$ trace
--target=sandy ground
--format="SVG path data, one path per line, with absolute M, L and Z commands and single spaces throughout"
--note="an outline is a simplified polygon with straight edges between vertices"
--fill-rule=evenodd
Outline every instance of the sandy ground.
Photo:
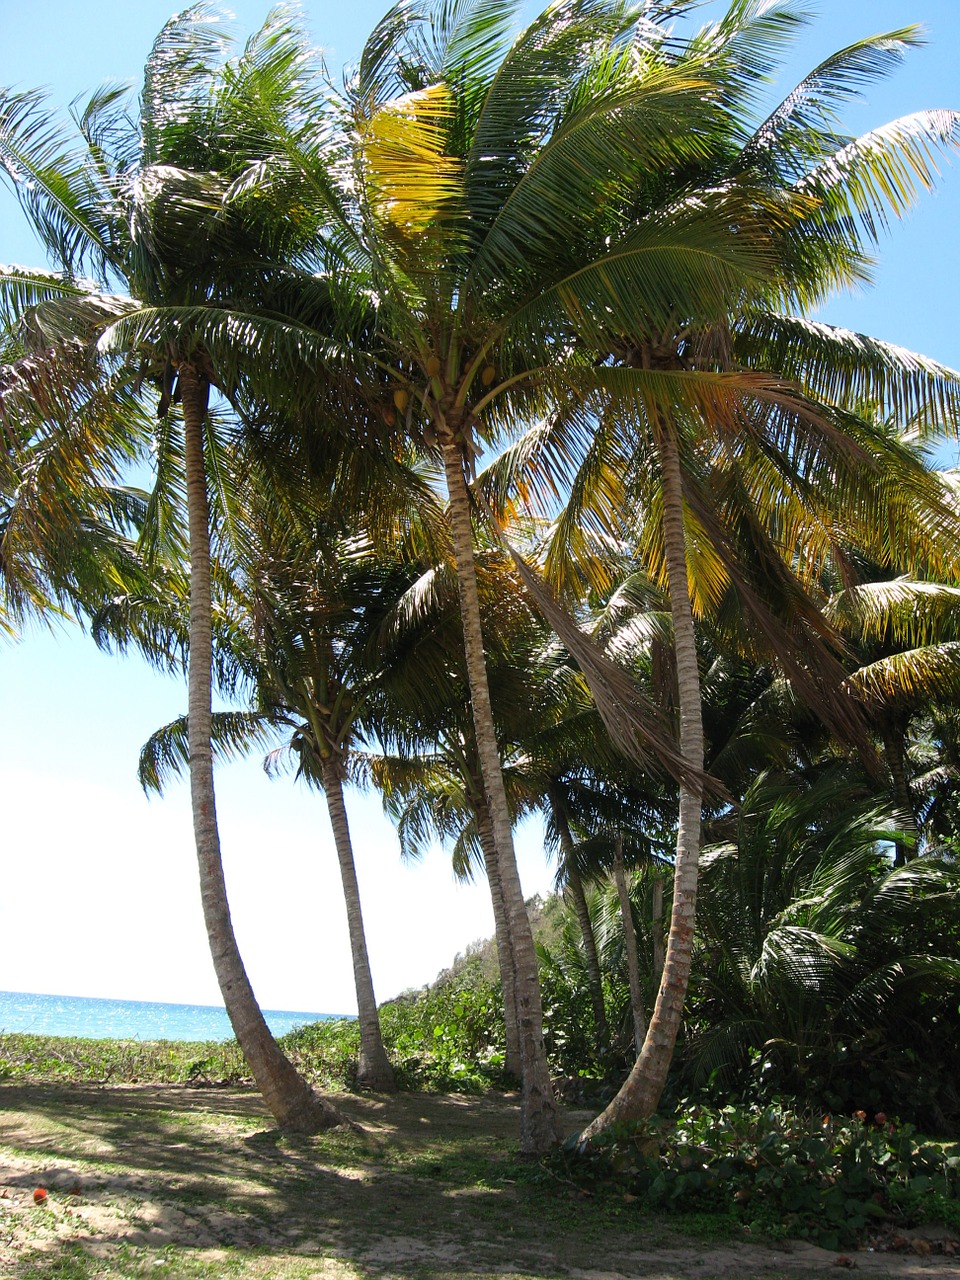
M 348 1276 L 450 1280 L 454 1277 L 569 1277 L 573 1280 L 677 1280 L 688 1277 L 803 1277 L 850 1270 L 874 1277 L 960 1277 L 960 1243 L 932 1227 L 877 1241 L 878 1248 L 838 1255 L 798 1241 L 774 1249 L 760 1244 L 691 1242 L 670 1221 L 645 1218 L 632 1203 L 603 1203 L 562 1182 L 539 1186 L 515 1178 L 516 1101 L 509 1098 L 456 1098 L 406 1094 L 395 1098 L 348 1096 L 336 1100 L 358 1127 L 306 1139 L 287 1139 L 270 1129 L 257 1095 L 240 1090 L 26 1086 L 0 1083 L 0 1279 L 5 1280 L 126 1280 L 133 1277 L 270 1277 L 276 1280 L 339 1280 Z M 566 1118 L 571 1131 L 587 1117 L 571 1111 Z

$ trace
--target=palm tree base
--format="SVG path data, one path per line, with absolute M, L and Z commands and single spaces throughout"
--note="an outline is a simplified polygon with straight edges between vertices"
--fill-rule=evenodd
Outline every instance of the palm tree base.
M 360 1087 L 374 1092 L 387 1093 L 396 1093 L 397 1087 L 393 1068 L 385 1054 L 381 1061 L 376 1057 L 369 1057 L 361 1053 L 358 1067 L 357 1078 L 357 1083 Z
M 347 1124 L 346 1119 L 321 1097 L 308 1087 L 304 1096 L 296 1107 L 290 1110 L 278 1123 L 278 1127 L 285 1132 L 308 1136 Z

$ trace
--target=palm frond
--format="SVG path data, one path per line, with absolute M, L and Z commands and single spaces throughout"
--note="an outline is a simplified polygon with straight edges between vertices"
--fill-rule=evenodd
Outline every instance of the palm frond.
M 839 406 L 874 404 L 880 417 L 891 416 L 902 426 L 912 425 L 924 433 L 953 432 L 960 417 L 960 374 L 931 359 L 881 340 L 804 318 L 753 313 L 733 331 L 733 354 L 751 365 L 777 370 L 785 380 L 801 386 L 813 399 Z
M 184 776 L 189 767 L 189 753 L 187 717 L 181 716 L 153 733 L 141 750 L 138 771 L 140 783 L 144 790 L 161 793 L 172 779 Z M 270 717 L 256 712 L 216 712 L 212 720 L 212 742 L 215 760 L 223 763 L 246 756 L 251 750 L 264 748 L 275 737 L 276 725 Z
M 783 163 L 804 164 L 818 152 L 832 154 L 843 141 L 833 133 L 835 111 L 839 105 L 862 94 L 863 90 L 899 65 L 908 50 L 922 43 L 919 27 L 913 26 L 868 37 L 833 53 L 808 74 L 767 117 L 742 148 L 737 163 L 737 171 Z
M 169 19 L 155 40 L 145 67 L 140 107 L 141 130 L 143 141 L 143 162 L 147 165 L 167 163 L 195 119 L 198 107 L 205 103 L 209 95 L 212 71 L 223 63 L 232 42 L 220 24 L 219 14 L 208 4 L 196 4 Z
M 457 197 L 461 184 L 460 163 L 446 151 L 447 126 L 454 109 L 453 95 L 444 84 L 435 84 L 380 105 L 370 118 L 360 123 L 360 144 L 364 170 L 374 203 L 381 216 L 406 233 L 424 232 L 435 221 L 449 201 Z
M 842 222 L 849 228 L 849 219 L 856 219 L 861 232 L 873 243 L 892 218 L 900 218 L 914 203 L 920 191 L 932 189 L 938 172 L 937 160 L 955 150 L 960 142 L 960 112 L 939 109 L 914 113 L 892 122 L 853 141 L 815 167 L 797 183 L 797 190 L 818 200 L 819 208 L 810 218 L 811 228 L 826 228 Z

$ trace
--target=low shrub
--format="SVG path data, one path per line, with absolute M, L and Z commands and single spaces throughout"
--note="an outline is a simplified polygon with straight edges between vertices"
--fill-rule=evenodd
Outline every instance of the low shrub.
M 500 988 L 485 975 L 481 957 L 467 957 L 455 970 L 441 976 L 434 985 L 384 1003 L 379 1010 L 382 1037 L 400 1088 L 473 1093 L 504 1082 L 504 1028 Z M 279 1042 L 300 1071 L 322 1085 L 353 1087 L 360 1047 L 358 1023 L 353 1019 L 327 1021 L 298 1028 Z
M 933 1205 L 948 1222 L 960 1220 L 960 1148 L 949 1149 L 923 1139 L 912 1126 L 889 1124 L 881 1113 L 869 1121 L 865 1111 L 846 1119 L 799 1113 L 772 1106 L 757 1113 L 728 1106 L 718 1110 L 696 1108 L 671 1119 L 656 1118 L 645 1124 L 612 1132 L 583 1153 L 568 1150 L 562 1157 L 571 1175 L 581 1181 L 616 1184 L 648 1207 L 686 1212 L 707 1210 L 733 1216 L 753 1231 L 772 1237 L 803 1236 L 832 1249 L 857 1244 L 869 1226 L 889 1219 L 908 1226 L 929 1218 Z
M 215 1042 L 142 1041 L 105 1039 L 101 1040 L 13 1033 L 0 1035 L 0 1078 L 85 1083 L 233 1084 L 250 1082 L 251 1075 L 235 1041 Z
M 294 1065 L 303 1075 L 322 1088 L 351 1088 L 355 1085 L 360 1048 L 359 1026 L 355 1019 L 342 1018 L 325 1020 L 299 1027 L 280 1038 L 278 1043 Z
M 384 1043 L 396 1066 L 401 1087 L 473 1092 L 504 1083 L 504 1029 L 501 987 L 486 976 L 479 959 L 474 963 L 469 960 L 454 972 L 443 976 L 432 986 L 385 1003 L 379 1010 Z

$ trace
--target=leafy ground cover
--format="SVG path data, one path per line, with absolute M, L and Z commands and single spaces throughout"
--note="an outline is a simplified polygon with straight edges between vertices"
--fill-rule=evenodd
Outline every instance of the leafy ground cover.
M 255 1092 L 245 1088 L 61 1084 L 0 1082 L 0 1274 L 7 1280 L 126 1280 L 233 1276 L 243 1280 L 341 1280 L 348 1277 L 408 1277 L 412 1280 L 549 1277 L 608 1280 L 612 1277 L 808 1277 L 837 1266 L 838 1255 L 807 1244 L 751 1244 L 741 1227 L 720 1215 L 652 1216 L 639 1197 L 616 1186 L 582 1187 L 558 1165 L 527 1164 L 516 1159 L 517 1099 L 510 1095 L 475 1096 L 404 1093 L 394 1097 L 342 1094 L 337 1099 L 354 1126 L 310 1139 L 288 1139 L 274 1130 Z M 904 1257 L 862 1252 L 846 1260 L 867 1275 L 960 1277 L 960 1265 L 931 1251 L 934 1242 L 920 1232 Z M 574 1132 L 587 1113 L 566 1112 L 567 1129 Z
M 828 1116 L 776 1106 L 750 1110 L 733 1106 L 717 1109 L 693 1107 L 606 1135 L 588 1154 L 570 1150 L 559 1157 L 579 1185 L 619 1190 L 654 1208 L 711 1210 L 771 1239 L 801 1236 L 832 1250 L 873 1242 L 874 1247 L 909 1242 L 903 1230 L 919 1226 L 942 1227 L 941 1251 L 952 1257 L 960 1248 L 960 1146 L 927 1140 L 912 1127 L 861 1111 L 849 1118 Z

